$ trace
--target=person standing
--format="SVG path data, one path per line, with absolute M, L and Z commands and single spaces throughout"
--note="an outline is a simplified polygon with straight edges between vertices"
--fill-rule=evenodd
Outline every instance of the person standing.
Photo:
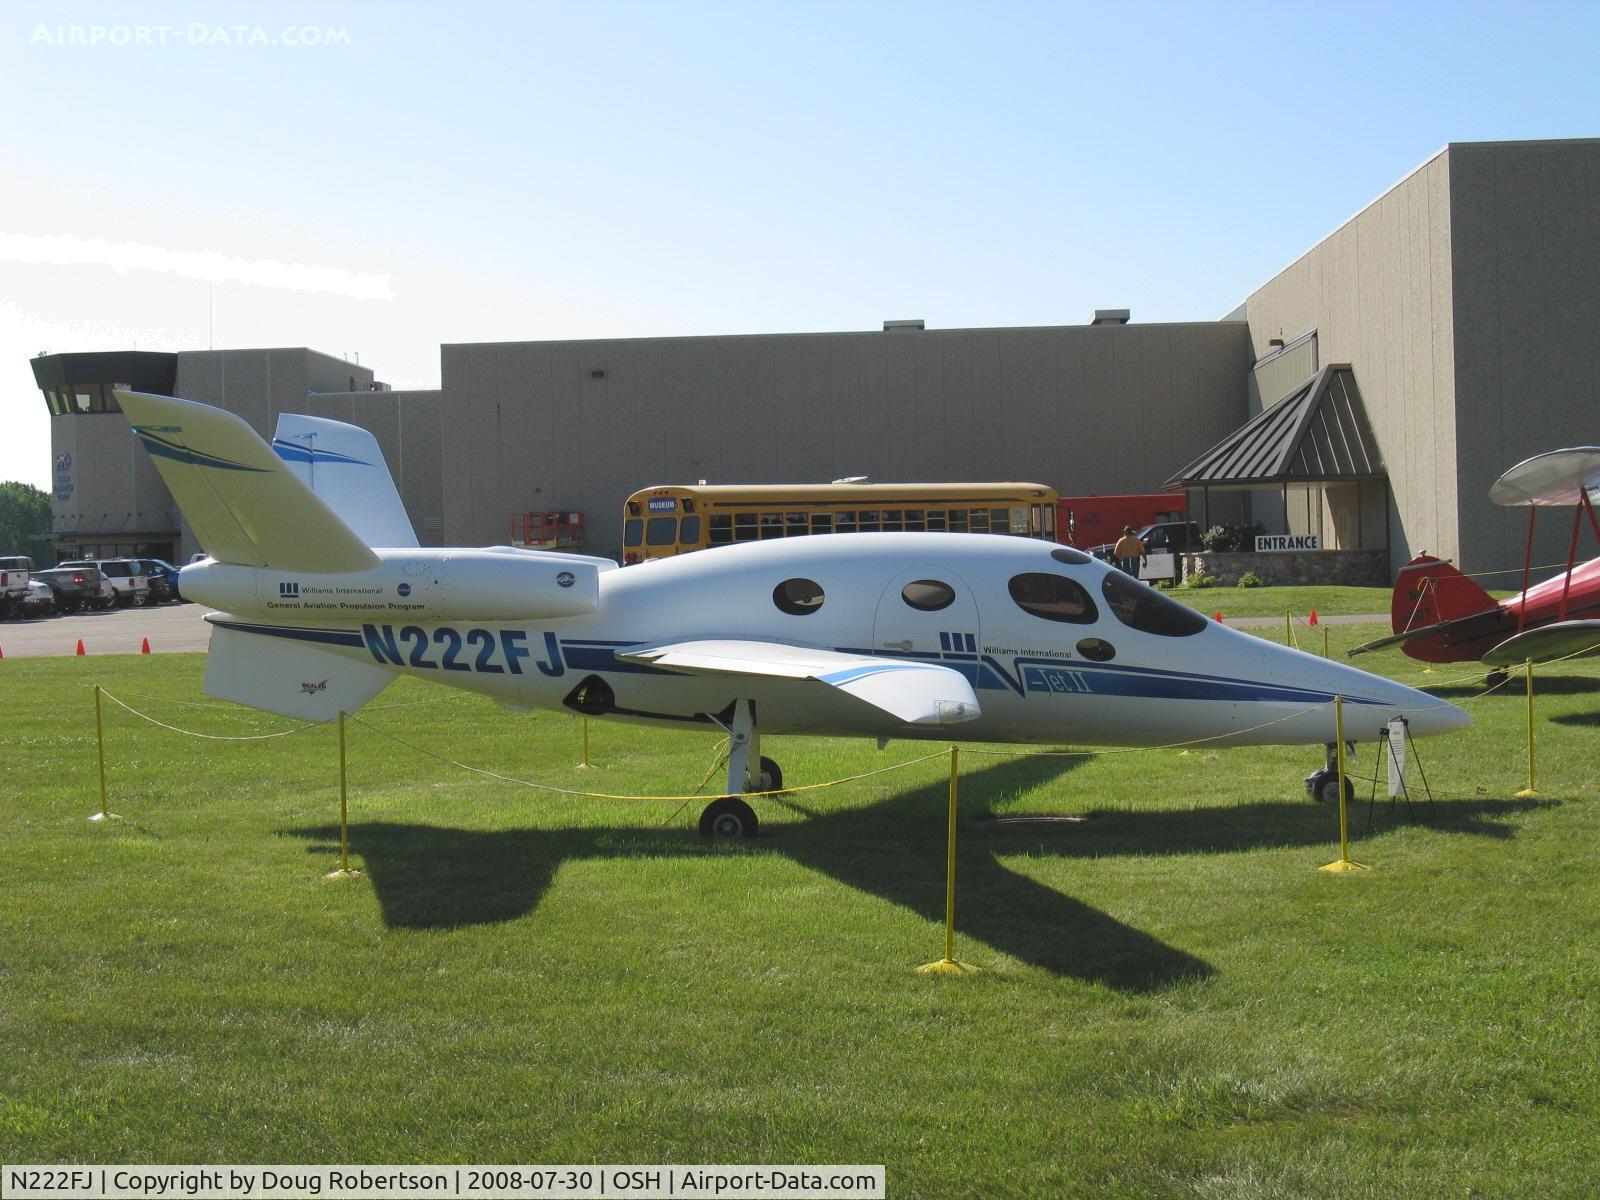
M 1119 568 L 1131 576 L 1137 578 L 1141 560 L 1146 552 L 1146 548 L 1131 526 L 1124 528 L 1123 535 L 1114 546 L 1113 554 Z

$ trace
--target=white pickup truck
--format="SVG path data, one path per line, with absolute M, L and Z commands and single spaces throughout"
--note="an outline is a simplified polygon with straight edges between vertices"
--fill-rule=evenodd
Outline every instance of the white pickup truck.
M 124 559 L 102 559 L 98 560 L 77 560 L 60 563 L 60 569 L 90 567 L 96 568 L 105 580 L 111 584 L 115 594 L 115 603 L 118 607 L 141 606 L 147 603 L 149 598 L 148 577 L 131 561 Z
M 31 559 L 23 556 L 0 556 L 0 618 L 8 618 L 18 613 L 23 602 L 27 599 L 33 565 Z

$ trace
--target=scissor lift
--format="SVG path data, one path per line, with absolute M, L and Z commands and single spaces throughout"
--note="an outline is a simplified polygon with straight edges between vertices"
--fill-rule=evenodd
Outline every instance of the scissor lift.
M 585 521 L 583 512 L 563 511 L 532 511 L 512 514 L 512 544 L 526 548 L 545 550 L 563 550 L 581 548 L 585 541 Z

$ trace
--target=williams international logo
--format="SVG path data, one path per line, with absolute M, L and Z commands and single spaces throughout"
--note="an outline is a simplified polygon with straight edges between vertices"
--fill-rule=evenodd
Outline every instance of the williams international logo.
M 298 600 L 300 596 L 300 586 L 298 582 L 285 581 L 280 583 L 279 587 L 280 599 L 289 600 Z

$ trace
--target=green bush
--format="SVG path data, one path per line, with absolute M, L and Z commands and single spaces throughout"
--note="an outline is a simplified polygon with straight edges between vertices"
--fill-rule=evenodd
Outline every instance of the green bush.
M 1213 588 L 1218 586 L 1220 582 L 1218 576 L 1207 574 L 1194 574 L 1186 578 L 1183 587 L 1194 589 Z
M 1239 579 L 1237 583 L 1237 587 L 1242 588 L 1254 588 L 1262 586 L 1262 580 L 1253 572 L 1245 572 Z
M 1213 525 L 1201 535 L 1201 544 L 1204 550 L 1217 553 L 1254 552 L 1255 536 L 1267 532 L 1259 522 L 1249 525 Z

